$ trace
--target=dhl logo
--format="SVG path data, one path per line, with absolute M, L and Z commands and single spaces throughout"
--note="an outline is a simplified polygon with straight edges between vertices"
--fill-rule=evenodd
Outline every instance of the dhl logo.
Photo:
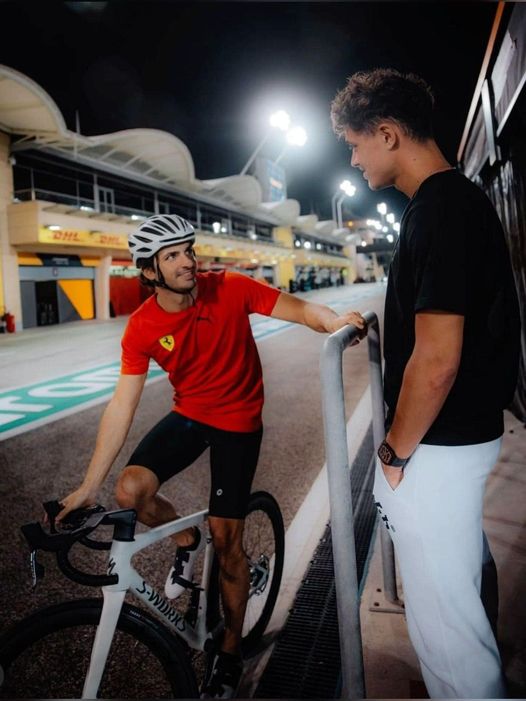
M 43 242 L 56 243 L 64 243 L 76 245 L 93 246 L 97 246 L 123 249 L 127 249 L 127 239 L 126 235 L 87 231 L 81 230 L 50 230 L 41 226 L 39 233 L 39 240 Z
M 118 245 L 122 243 L 122 237 L 118 235 L 111 235 L 101 234 L 99 237 L 99 243 L 106 245 Z
M 69 231 L 52 231 L 52 239 L 59 241 L 69 241 L 69 242 L 73 241 L 77 242 L 83 240 L 78 231 Z

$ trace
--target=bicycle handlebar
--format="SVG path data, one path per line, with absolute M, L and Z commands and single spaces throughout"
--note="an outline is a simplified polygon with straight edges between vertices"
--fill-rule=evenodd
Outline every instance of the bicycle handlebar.
M 92 540 L 87 536 L 100 525 L 110 525 L 114 527 L 113 540 L 130 542 L 134 540 L 135 527 L 137 518 L 136 511 L 132 509 L 124 509 L 106 512 L 101 505 L 71 511 L 61 524 L 62 532 L 57 531 L 55 520 L 62 507 L 57 500 L 43 503 L 50 522 L 50 530 L 48 534 L 39 522 L 30 523 L 22 526 L 21 530 L 31 549 L 31 561 L 34 587 L 39 577 L 43 576 L 44 569 L 36 560 L 37 549 L 56 553 L 57 563 L 63 574 L 72 580 L 83 585 L 100 587 L 118 583 L 118 575 L 93 575 L 78 569 L 69 561 L 69 551 L 75 542 L 80 542 L 90 548 L 99 550 L 111 548 L 111 543 Z

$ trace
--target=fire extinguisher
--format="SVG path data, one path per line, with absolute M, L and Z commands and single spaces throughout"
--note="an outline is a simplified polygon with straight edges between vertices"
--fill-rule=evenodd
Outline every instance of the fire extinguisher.
M 15 319 L 14 315 L 8 312 L 4 313 L 4 318 L 6 326 L 6 331 L 9 333 L 14 333 L 15 331 Z

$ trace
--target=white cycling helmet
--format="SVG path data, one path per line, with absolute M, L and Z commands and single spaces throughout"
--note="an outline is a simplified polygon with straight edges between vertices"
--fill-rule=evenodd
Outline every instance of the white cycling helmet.
M 140 224 L 128 237 L 128 245 L 133 261 L 137 266 L 137 261 L 142 258 L 149 258 L 166 246 L 195 241 L 195 231 L 191 223 L 178 215 L 167 215 L 163 214 L 150 217 Z

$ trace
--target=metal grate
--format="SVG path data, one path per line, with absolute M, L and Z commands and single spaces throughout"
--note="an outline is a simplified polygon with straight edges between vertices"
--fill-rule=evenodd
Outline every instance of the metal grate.
M 331 530 L 329 523 L 320 541 L 280 636 L 254 695 L 255 698 L 335 698 L 339 687 L 341 665 L 335 587 L 333 567 Z M 376 520 L 376 511 L 372 494 L 374 476 L 373 441 L 372 425 L 370 426 L 352 466 L 351 475 L 358 581 L 361 585 Z

